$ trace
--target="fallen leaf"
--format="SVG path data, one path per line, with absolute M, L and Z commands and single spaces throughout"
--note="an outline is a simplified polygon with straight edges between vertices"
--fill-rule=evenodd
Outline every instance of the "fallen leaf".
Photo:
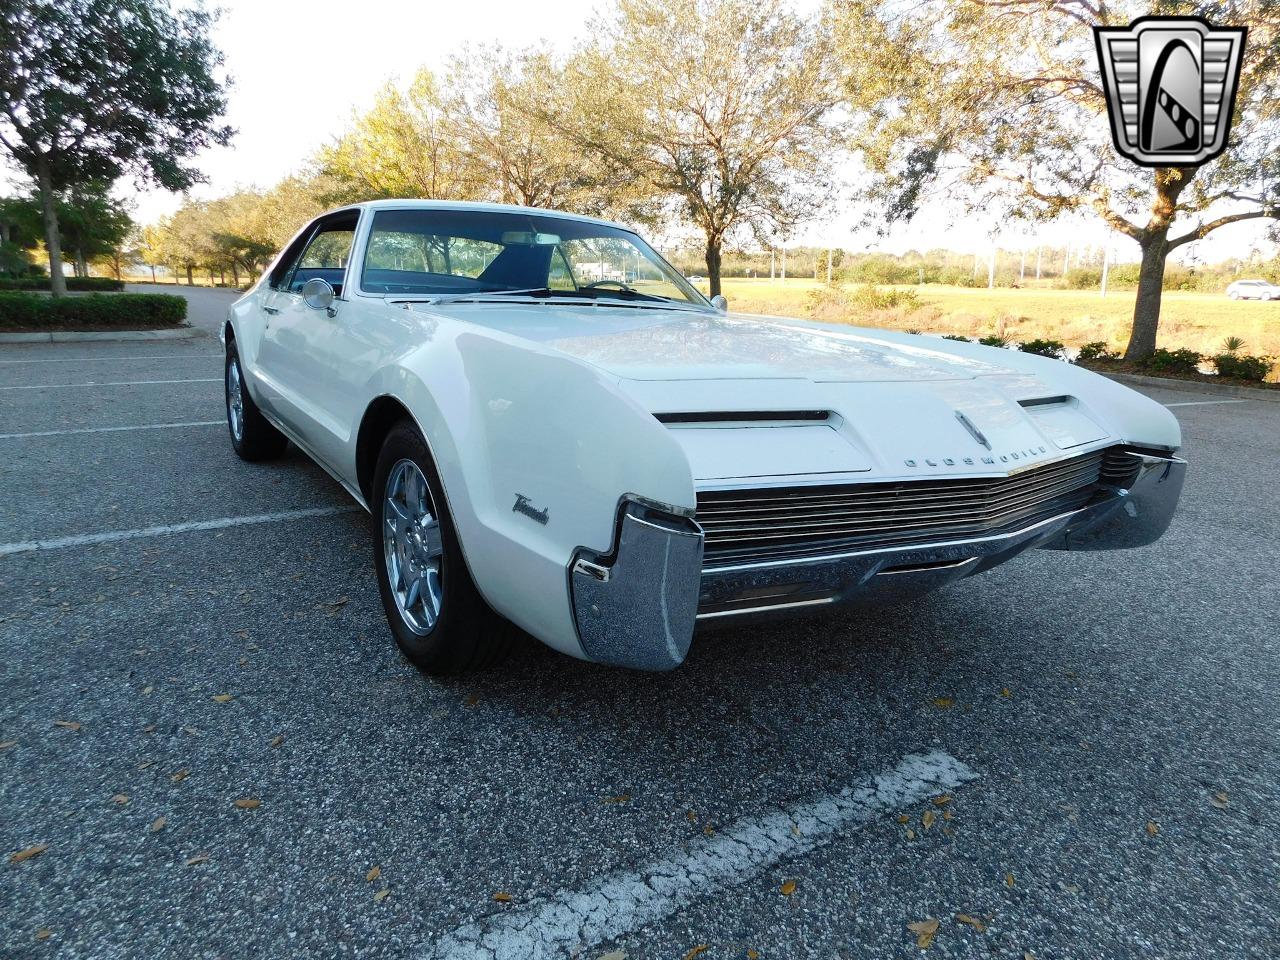
M 157 729 L 157 725 L 152 724 L 145 726 L 142 730 L 142 732 L 148 734 L 153 733 Z
M 480 698 L 478 694 L 470 694 L 464 702 L 464 707 L 473 708 L 478 705 Z
M 511 894 L 504 891 L 494 892 L 493 897 L 492 897 L 494 901 L 502 903 L 510 903 L 513 899 Z
M 33 858 L 40 855 L 48 849 L 49 844 L 39 843 L 12 854 L 9 859 L 10 864 L 19 863 Z
M 201 853 L 191 857 L 186 860 L 186 865 L 190 866 L 197 865 L 209 862 L 210 858 L 210 855 L 206 853 Z
M 350 602 L 350 597 L 343 596 L 333 601 L 329 602 L 325 605 L 336 608 L 343 606 Z
M 1225 809 L 1229 804 L 1229 798 L 1227 792 L 1222 791 L 1214 794 L 1211 799 L 1211 803 L 1216 807 L 1220 809 Z
M 1007 887 L 1012 888 L 1015 886 L 1015 878 L 1013 874 L 1009 872 L 1007 872 L 1004 877 L 1004 881 Z
M 200 731 L 194 728 L 187 726 L 182 727 L 182 732 L 192 736 L 200 736 Z
M 51 937 L 53 932 L 50 928 L 44 928 L 42 927 L 37 930 L 35 934 L 35 939 L 42 941 Z
M 1023 960 L 1036 960 L 1036 957 L 1030 952 L 1028 951 L 1023 953 Z
M 159 816 L 150 824 L 150 832 L 155 833 L 163 829 L 166 825 L 167 821 L 164 816 Z
M 795 892 L 796 886 L 796 880 L 787 880 L 780 886 L 780 893 L 784 896 L 790 896 Z
M 233 701 L 233 696 L 229 694 L 218 694 L 220 695 L 215 695 L 211 698 L 214 702 L 221 703 L 227 703 Z
M 1065 892 L 1073 894 L 1077 894 L 1081 891 L 1079 885 L 1072 883 L 1067 883 L 1063 881 L 1058 881 L 1058 886 Z
M 182 768 L 171 776 L 171 780 L 176 783 L 185 780 L 189 775 L 189 768 Z
M 57 720 L 53 721 L 54 725 L 78 732 L 82 728 L 82 724 L 76 721 Z
M 371 883 L 379 878 L 381 874 L 380 866 L 375 865 L 366 873 L 366 881 Z
M 748 948 L 746 952 L 747 960 L 758 960 L 760 954 L 756 950 L 752 948 Z
M 940 926 L 940 920 L 930 918 L 925 920 L 908 923 L 907 928 L 916 935 L 916 945 L 921 949 L 927 949 L 931 944 Z
M 936 806 L 940 807 L 944 806 L 950 802 L 952 798 L 950 795 L 946 794 L 939 796 L 932 799 L 932 803 Z
M 932 810 L 925 810 L 922 816 L 922 826 L 926 831 L 932 827 L 936 821 L 936 816 Z
M 270 741 L 269 746 L 273 748 L 279 747 L 285 740 L 285 736 L 281 734 L 276 736 Z
M 1003 697 L 1008 698 L 1012 696 L 1012 691 L 1007 687 L 1001 689 L 1000 694 Z
M 933 704 L 940 709 L 949 709 L 955 705 L 955 701 L 954 698 L 948 697 L 938 697 L 933 700 Z
M 692 960 L 709 949 L 708 944 L 698 944 L 692 948 L 684 955 L 683 960 Z
M 906 836 L 908 840 L 914 840 L 916 836 L 915 831 L 909 827 L 906 831 Z
M 910 822 L 910 818 L 906 813 L 901 814 L 896 818 L 898 823 L 904 825 Z
M 122 793 L 113 794 L 112 800 L 119 805 L 123 805 L 128 803 L 130 799 L 128 795 Z
M 709 836 L 714 835 L 715 831 L 711 824 L 707 823 L 709 824 L 704 825 L 703 831 L 705 835 Z
M 613 804 L 626 803 L 631 799 L 629 794 L 621 794 L 614 796 L 605 798 L 603 802 Z
M 0 742 L 0 750 L 6 750 L 11 748 L 17 745 L 18 741 L 14 740 L 9 740 Z
M 386 898 L 390 892 L 389 886 L 384 888 L 375 893 L 373 897 L 375 902 L 379 902 Z
M 627 954 L 621 950 L 617 950 L 601 955 L 597 960 L 627 960 Z
M 148 695 L 152 693 L 155 687 L 149 685 L 143 688 L 142 692 L 144 695 Z
M 947 810 L 943 812 L 942 816 L 944 820 L 949 821 L 953 820 L 954 816 L 952 810 Z
M 959 922 L 973 927 L 977 932 L 982 933 L 986 932 L 987 927 L 986 923 L 981 919 L 964 913 L 957 913 L 954 918 Z
M 240 809 L 257 809 L 261 804 L 261 800 L 254 798 L 245 797 L 234 800 L 234 806 Z
M 687 818 L 689 822 L 693 823 L 697 821 L 697 816 L 694 810 L 691 809 L 687 811 Z
M 1159 832 L 1159 825 L 1153 821 L 1148 821 L 1146 825 L 1146 832 L 1151 836 L 1156 836 Z

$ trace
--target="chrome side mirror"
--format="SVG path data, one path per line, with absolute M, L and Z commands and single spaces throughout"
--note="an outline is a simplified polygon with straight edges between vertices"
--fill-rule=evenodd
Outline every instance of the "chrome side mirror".
M 722 312 L 727 312 L 728 304 L 727 299 L 722 295 L 716 295 L 710 298 L 711 304 L 718 310 Z
M 329 317 L 335 317 L 336 311 L 332 304 L 335 298 L 335 293 L 333 288 L 325 279 L 316 277 L 307 280 L 303 285 L 300 292 L 305 304 L 314 309 L 323 309 Z

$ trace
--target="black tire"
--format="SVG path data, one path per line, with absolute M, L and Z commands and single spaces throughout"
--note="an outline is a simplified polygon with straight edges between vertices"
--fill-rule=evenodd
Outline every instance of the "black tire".
M 495 663 L 508 653 L 515 628 L 492 611 L 476 588 L 465 562 L 437 469 L 425 443 L 414 424 L 404 419 L 391 429 L 384 440 L 375 469 L 370 499 L 372 541 L 380 596 L 391 632 L 404 655 L 424 672 L 435 676 L 476 670 Z M 403 612 L 393 590 L 389 571 L 387 497 L 400 489 L 396 483 L 412 474 L 400 466 L 405 460 L 416 466 L 427 487 L 427 505 L 439 526 L 439 568 L 434 582 L 440 605 L 434 619 Z M 401 585 L 424 567 L 408 565 Z M 419 561 L 434 549 L 428 548 L 418 557 Z M 416 629 L 409 618 L 418 619 Z M 392 562 L 401 566 L 399 556 Z
M 225 405 L 229 432 L 233 448 L 241 459 L 251 462 L 265 461 L 279 457 L 287 446 L 287 438 L 265 419 L 254 402 L 244 382 L 244 378 L 236 348 L 233 342 L 228 344 L 224 367 Z M 240 429 L 237 436 L 235 412 L 233 406 L 233 394 L 238 384 Z

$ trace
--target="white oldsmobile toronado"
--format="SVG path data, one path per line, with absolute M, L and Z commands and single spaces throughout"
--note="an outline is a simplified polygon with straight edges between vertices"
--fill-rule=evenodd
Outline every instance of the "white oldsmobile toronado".
M 707 300 L 633 231 L 601 220 L 520 207 L 421 201 L 379 201 L 328 212 L 302 230 L 224 321 L 226 404 L 232 445 L 246 461 L 271 458 L 291 440 L 343 484 L 372 517 L 375 570 L 391 631 L 408 657 L 428 673 L 461 670 L 493 659 L 516 625 L 559 651 L 594 661 L 651 670 L 671 669 L 684 661 L 697 624 L 820 610 L 858 599 L 899 601 L 998 565 L 1029 548 L 1100 550 L 1146 545 L 1161 536 L 1171 520 L 1184 478 L 1179 424 L 1165 407 L 1108 379 L 1059 360 L 926 336 L 727 313 L 722 298 Z

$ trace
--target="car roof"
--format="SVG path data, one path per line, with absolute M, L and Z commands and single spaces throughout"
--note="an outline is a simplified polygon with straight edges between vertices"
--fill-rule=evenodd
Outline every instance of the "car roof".
M 413 209 L 436 210 L 477 211 L 532 214 L 572 220 L 613 227 L 634 232 L 630 227 L 608 220 L 558 210 L 509 204 L 483 202 L 413 199 L 381 199 L 346 205 L 329 211 L 325 215 L 344 211 L 365 209 L 372 210 L 392 209 L 399 210 Z

